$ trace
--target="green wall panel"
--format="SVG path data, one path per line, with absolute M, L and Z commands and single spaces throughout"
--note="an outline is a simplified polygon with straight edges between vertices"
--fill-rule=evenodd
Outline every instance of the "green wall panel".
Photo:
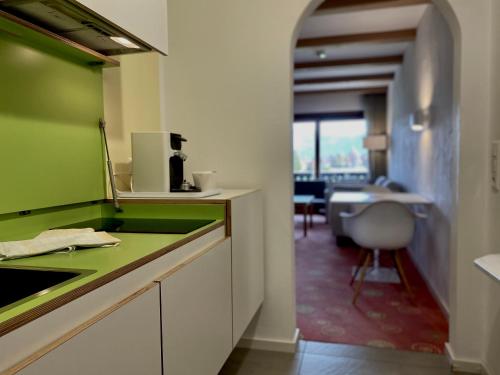
M 65 57 L 64 50 L 55 49 L 37 36 L 31 40 L 17 35 L 19 26 L 13 26 L 14 34 L 5 31 L 10 25 L 1 19 L 0 27 L 0 214 L 102 199 L 106 196 L 102 143 L 97 119 L 103 116 L 102 79 L 101 67 L 91 66 L 69 54 Z
M 33 211 L 30 215 L 21 216 L 15 213 L 0 215 L 0 241 L 11 241 L 32 239 L 43 231 L 81 221 L 90 220 L 101 217 L 101 204 L 80 204 L 61 207 L 41 209 Z
M 190 219 L 225 219 L 225 204 L 208 204 L 201 202 L 194 204 L 133 204 L 121 203 L 122 213 L 116 213 L 113 204 L 102 204 L 102 217 L 131 218 L 167 218 Z

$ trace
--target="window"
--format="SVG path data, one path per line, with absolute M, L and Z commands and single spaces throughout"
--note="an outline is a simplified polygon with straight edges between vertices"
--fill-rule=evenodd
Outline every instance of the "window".
M 296 179 L 301 180 L 317 178 L 328 179 L 338 182 L 343 181 L 365 181 L 368 177 L 369 170 L 368 151 L 363 148 L 363 139 L 367 134 L 367 125 L 364 119 L 337 120 L 329 119 L 319 119 L 314 121 L 300 121 L 294 123 L 293 133 L 294 139 L 293 145 L 294 149 L 294 173 Z
M 364 174 L 368 174 L 368 151 L 363 148 L 363 138 L 367 135 L 366 121 L 362 120 L 349 120 L 337 121 L 320 121 L 320 175 L 331 174 Z
M 309 176 L 314 176 L 316 168 L 316 122 L 307 121 L 309 122 L 300 122 L 294 123 L 293 138 L 294 173 Z

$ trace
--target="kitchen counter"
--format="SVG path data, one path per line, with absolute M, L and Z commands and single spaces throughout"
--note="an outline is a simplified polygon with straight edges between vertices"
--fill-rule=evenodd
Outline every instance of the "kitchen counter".
M 145 219 L 200 219 L 199 225 L 210 223 L 187 234 L 115 233 L 123 242 L 116 248 L 91 249 L 2 262 L 0 264 L 22 267 L 95 270 L 94 274 L 86 275 L 22 305 L 12 304 L 9 310 L 0 312 L 0 372 L 30 374 L 65 374 L 82 369 L 94 373 L 132 373 L 145 372 L 153 374 L 189 372 L 195 374 L 208 372 L 216 374 L 238 342 L 264 301 L 264 256 L 262 214 L 263 206 L 261 191 L 228 191 L 217 200 L 122 202 L 123 213 L 116 213 L 111 204 L 100 201 L 42 210 L 17 212 L 0 217 L 0 240 L 24 239 L 48 229 L 69 226 L 98 219 L 126 219 L 120 229 L 127 230 L 126 223 L 136 225 L 127 228 L 137 230 Z M 189 228 L 181 225 L 180 232 Z M 144 230 L 158 228 L 152 225 Z M 18 278 L 21 285 L 26 279 Z
M 91 270 L 96 272 L 70 282 L 45 294 L 12 307 L 0 313 L 0 336 L 20 326 L 20 321 L 26 322 L 28 318 L 32 320 L 53 310 L 147 263 L 152 261 L 201 236 L 224 225 L 223 210 L 215 211 L 201 204 L 199 208 L 191 206 L 188 210 L 183 210 L 182 217 L 209 217 L 216 220 L 201 228 L 186 234 L 152 234 L 130 233 L 111 233 L 122 241 L 118 247 L 104 248 L 80 249 L 76 251 L 67 253 L 54 253 L 35 257 L 11 260 L 0 262 L 0 266 L 23 266 Z M 119 217 L 175 217 L 179 207 L 174 210 L 167 206 L 141 205 L 125 206 L 125 213 L 115 215 Z M 107 205 L 103 205 L 102 212 L 109 213 L 111 208 Z
M 260 189 L 222 189 L 220 193 L 216 195 L 212 195 L 207 197 L 202 197 L 196 198 L 192 197 L 178 198 L 167 198 L 163 197 L 155 198 L 119 198 L 120 203 L 129 203 L 134 202 L 138 203 L 145 202 L 154 202 L 158 203 L 160 202 L 176 204 L 183 203 L 219 203 L 229 201 L 255 192 Z M 111 200 L 107 201 L 111 203 Z

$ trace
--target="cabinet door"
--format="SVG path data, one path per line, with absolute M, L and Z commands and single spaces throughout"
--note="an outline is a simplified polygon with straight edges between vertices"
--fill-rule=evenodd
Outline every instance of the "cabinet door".
M 112 374 L 129 375 L 145 374 L 152 375 L 162 375 L 161 356 L 161 332 L 159 286 L 155 283 L 151 288 L 88 327 L 78 334 L 46 354 L 18 373 L 24 375 L 108 375 Z
M 76 1 L 135 36 L 152 46 L 164 54 L 168 54 L 167 15 L 167 0 L 143 0 L 139 1 L 135 0 L 76 0 Z
M 164 369 L 165 375 L 216 375 L 231 352 L 232 348 L 231 287 L 231 265 L 230 240 L 225 241 L 161 281 L 161 293 Z
M 239 341 L 264 299 L 264 254 L 263 231 L 263 209 L 261 192 L 259 191 L 231 200 L 231 222 L 232 256 L 233 320 L 233 346 Z

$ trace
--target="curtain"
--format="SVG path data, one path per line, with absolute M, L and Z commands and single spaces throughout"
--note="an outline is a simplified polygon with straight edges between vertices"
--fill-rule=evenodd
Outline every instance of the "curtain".
M 364 115 L 367 123 L 368 131 L 368 135 L 383 135 L 387 134 L 387 99 L 386 94 L 368 94 L 363 96 L 363 105 Z M 372 182 L 379 176 L 387 176 L 387 151 L 383 151 L 369 151 L 369 157 L 370 179 Z

